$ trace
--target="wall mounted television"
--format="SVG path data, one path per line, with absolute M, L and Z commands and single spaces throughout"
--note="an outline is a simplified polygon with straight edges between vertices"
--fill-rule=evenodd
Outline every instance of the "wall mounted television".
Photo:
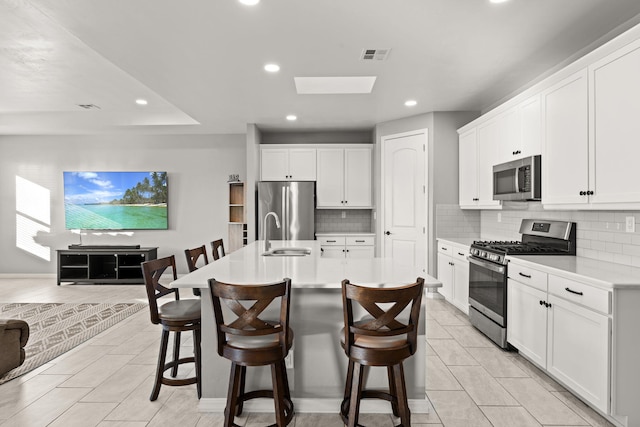
M 63 172 L 64 186 L 65 228 L 85 230 L 153 230 L 168 229 L 168 193 L 166 172 L 101 172 L 84 171 L 80 172 Z

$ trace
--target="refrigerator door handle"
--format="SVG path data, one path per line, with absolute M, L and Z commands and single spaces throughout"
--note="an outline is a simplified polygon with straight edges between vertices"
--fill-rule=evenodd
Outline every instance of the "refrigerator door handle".
M 291 190 L 290 188 L 286 188 L 286 203 L 285 218 L 286 218 L 284 226 L 284 230 L 285 240 L 291 240 L 290 229 L 290 216 L 291 202 L 290 198 L 291 194 Z

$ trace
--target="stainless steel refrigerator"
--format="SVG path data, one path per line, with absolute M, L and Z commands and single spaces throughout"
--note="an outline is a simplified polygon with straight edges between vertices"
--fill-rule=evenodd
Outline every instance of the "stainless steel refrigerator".
M 275 181 L 273 182 L 258 182 L 258 240 L 264 240 L 264 220 L 266 213 L 275 212 L 280 221 L 281 227 L 278 229 L 273 218 L 267 220 L 266 224 L 269 240 L 315 240 L 315 182 L 299 182 Z

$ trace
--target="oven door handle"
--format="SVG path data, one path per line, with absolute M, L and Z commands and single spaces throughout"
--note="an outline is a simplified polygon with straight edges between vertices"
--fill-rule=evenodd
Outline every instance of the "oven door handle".
M 481 267 L 488 269 L 497 273 L 504 274 L 505 272 L 505 266 L 502 266 L 498 265 L 475 258 L 468 256 L 467 258 L 469 262 Z

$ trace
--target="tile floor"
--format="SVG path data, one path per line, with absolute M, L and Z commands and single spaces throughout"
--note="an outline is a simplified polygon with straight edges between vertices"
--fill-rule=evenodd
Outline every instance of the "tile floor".
M 160 329 L 148 321 L 148 311 L 143 310 L 78 347 L 34 371 L 0 386 L 0 427 L 34 427 L 43 426 L 68 427 L 136 427 L 169 426 L 194 427 L 223 425 L 221 414 L 197 412 L 198 401 L 193 386 L 174 388 L 163 386 L 158 401 L 148 401 L 157 356 Z M 427 300 L 427 395 L 435 410 L 428 414 L 412 414 L 413 427 L 462 427 L 485 426 L 503 427 L 554 426 L 612 426 L 607 421 L 578 400 L 570 393 L 516 353 L 501 351 L 470 325 L 465 315 L 446 302 Z M 147 301 L 143 286 L 65 285 L 57 287 L 53 279 L 0 279 L 0 302 L 110 302 Z M 298 414 L 292 427 L 323 426 L 343 426 L 338 414 Z M 370 427 L 387 427 L 399 422 L 386 414 L 364 414 L 360 423 Z M 274 421 L 271 414 L 250 414 L 235 421 L 246 427 L 263 426 Z M 185 352 L 191 351 L 188 337 L 183 343 Z

